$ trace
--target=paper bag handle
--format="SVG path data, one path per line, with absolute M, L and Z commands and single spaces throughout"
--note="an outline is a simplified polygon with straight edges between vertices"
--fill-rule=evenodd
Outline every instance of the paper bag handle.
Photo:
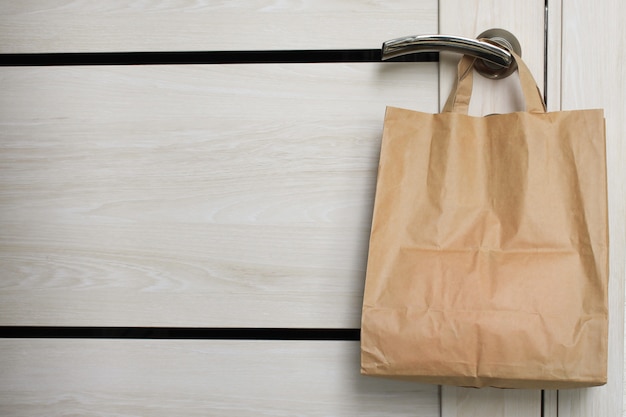
M 476 58 L 465 55 L 459 62 L 458 67 L 457 80 L 447 101 L 442 112 L 450 112 L 467 114 L 471 97 L 473 84 L 473 70 L 474 62 Z M 522 90 L 525 100 L 527 112 L 546 113 L 546 108 L 534 78 L 532 74 L 521 58 L 516 53 L 512 52 L 511 53 L 516 63 Z

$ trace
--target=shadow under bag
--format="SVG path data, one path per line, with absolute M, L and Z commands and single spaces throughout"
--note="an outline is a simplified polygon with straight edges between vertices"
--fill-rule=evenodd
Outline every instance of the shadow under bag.
M 608 240 L 605 132 L 603 110 L 546 112 L 533 77 L 521 59 L 515 56 L 527 109 L 523 112 L 475 117 L 466 115 L 472 90 L 473 58 L 463 57 L 460 62 L 457 83 L 442 113 L 432 114 L 390 107 L 386 111 L 373 218 L 362 315 L 361 346 L 361 370 L 363 374 L 458 386 L 517 388 L 570 388 L 605 384 L 607 376 L 608 287 Z

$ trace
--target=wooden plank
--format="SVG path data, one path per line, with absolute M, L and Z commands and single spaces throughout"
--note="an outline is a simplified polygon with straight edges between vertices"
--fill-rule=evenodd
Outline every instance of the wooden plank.
M 311 327 L 358 328 L 382 122 L 386 104 L 437 111 L 437 64 L 399 63 L 391 64 L 242 65 L 234 66 L 4 68 L 0 70 L 0 263 L 0 325 Z
M 18 416 L 78 415 L 87 416 L 121 415 L 128 416 L 169 416 L 174 415 L 197 416 L 215 415 L 226 416 L 317 416 L 322 415 L 345 416 L 376 416 L 439 417 L 438 386 L 380 379 L 358 375 L 358 342 L 212 341 L 70 340 L 40 339 L 20 340 L 0 339 L 0 414 Z
M 492 388 L 474 389 L 451 387 L 442 387 L 446 392 L 445 397 L 442 402 L 442 416 L 449 417 L 475 417 L 490 416 L 513 417 L 541 416 L 541 394 L 539 390 L 523 390 L 519 389 L 511 390 L 505 390 Z
M 440 0 L 440 33 L 458 35 L 474 38 L 487 29 L 502 28 L 514 34 L 521 44 L 523 58 L 533 74 L 539 87 L 543 90 L 544 70 L 544 0 L 502 2 L 495 0 Z M 516 74 L 502 80 L 491 80 L 480 76 L 474 77 L 474 92 L 469 111 L 469 115 L 482 115 L 523 110 L 524 106 L 518 79 Z M 455 54 L 442 54 L 440 62 L 440 102 L 442 108 L 451 90 L 453 82 L 456 78 L 456 64 L 460 57 Z
M 43 3 L 37 0 L 25 0 L 17 2 L 0 1 L 0 53 L 33 52 L 167 51 L 172 50 L 328 49 L 379 48 L 383 41 L 400 36 L 423 33 L 437 33 L 437 0 L 402 0 L 391 2 L 380 0 L 364 2 L 356 0 L 310 0 L 295 2 L 286 2 L 275 0 L 217 0 L 187 1 L 183 0 L 140 2 L 124 0 L 112 0 L 104 2 L 96 0 L 50 0 Z
M 562 106 L 563 110 L 590 108 L 604 108 L 606 121 L 610 251 L 609 258 L 609 339 L 608 382 L 606 386 L 590 389 L 564 390 L 559 392 L 559 417 L 621 416 L 624 411 L 623 377 L 624 373 L 624 282 L 626 272 L 626 174 L 624 167 L 626 152 L 623 141 L 626 136 L 626 69 L 623 64 L 623 52 L 626 48 L 626 28 L 623 23 L 623 18 L 626 14 L 626 6 L 623 1 L 611 0 L 592 4 L 578 0 L 567 0 L 563 2 L 562 53 Z
M 543 87 L 544 45 L 544 8 L 545 4 L 543 0 L 504 2 L 493 0 L 440 0 L 440 33 L 465 36 L 474 38 L 487 29 L 502 28 L 508 30 L 516 36 L 522 47 L 522 56 L 536 78 L 539 87 Z M 442 391 L 442 417 L 479 416 L 541 416 L 541 390 L 505 390 L 485 389 L 479 390 L 443 386 Z M 474 91 L 469 111 L 469 115 L 481 115 L 522 110 L 524 106 L 517 76 L 513 75 L 507 79 L 494 81 L 478 76 L 474 76 Z M 460 56 L 443 54 L 440 61 L 440 106 L 442 107 L 451 91 L 453 81 L 456 77 L 456 64 Z

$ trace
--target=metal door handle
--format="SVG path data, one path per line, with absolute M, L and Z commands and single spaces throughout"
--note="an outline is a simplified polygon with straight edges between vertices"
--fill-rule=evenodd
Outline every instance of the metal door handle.
M 475 67 L 479 73 L 489 78 L 503 78 L 515 71 L 516 67 L 511 50 L 521 56 L 521 48 L 519 42 L 514 35 L 504 29 L 490 29 L 480 34 L 477 39 L 446 35 L 422 35 L 401 37 L 384 42 L 382 48 L 382 61 L 396 57 L 413 53 L 447 51 L 455 52 L 476 57 Z

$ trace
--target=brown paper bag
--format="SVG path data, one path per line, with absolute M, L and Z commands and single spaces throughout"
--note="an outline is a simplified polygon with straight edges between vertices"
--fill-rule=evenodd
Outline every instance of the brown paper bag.
M 443 113 L 436 115 L 389 107 L 385 117 L 363 306 L 361 338 L 361 365 L 362 374 L 400 378 L 431 383 L 477 387 L 488 386 L 507 388 L 559 388 L 604 385 L 607 374 L 607 308 L 608 242 L 604 119 L 602 110 L 546 112 L 534 80 L 524 63 L 516 56 L 519 75 L 527 107 L 525 112 L 474 117 L 466 115 L 472 88 L 472 59 L 464 56 L 459 65 L 459 77 Z

